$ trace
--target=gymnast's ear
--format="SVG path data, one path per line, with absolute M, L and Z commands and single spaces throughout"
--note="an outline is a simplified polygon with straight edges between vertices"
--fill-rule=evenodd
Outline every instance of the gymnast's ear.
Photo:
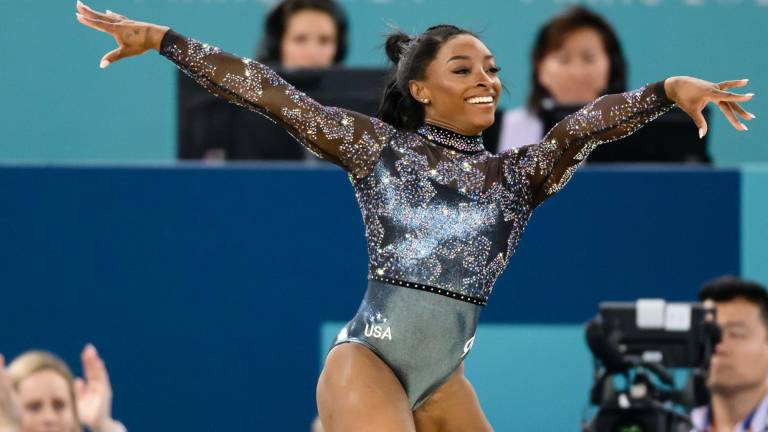
M 431 93 L 426 85 L 423 81 L 417 80 L 411 80 L 409 83 L 409 90 L 412 97 L 417 101 L 421 103 L 428 103 L 432 100 Z

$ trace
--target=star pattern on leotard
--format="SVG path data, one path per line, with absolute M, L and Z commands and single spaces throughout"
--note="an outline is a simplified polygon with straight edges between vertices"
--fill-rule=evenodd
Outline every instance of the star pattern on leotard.
M 213 93 L 266 116 L 281 125 L 311 151 L 344 167 L 349 173 L 365 224 L 369 258 L 369 274 L 381 280 L 396 279 L 430 286 L 455 298 L 472 297 L 477 304 L 485 304 L 494 283 L 511 258 L 534 208 L 547 197 L 561 190 L 596 146 L 625 136 L 668 110 L 671 103 L 663 97 L 663 82 L 618 95 L 603 96 L 562 121 L 539 142 L 494 156 L 483 149 L 481 136 L 465 136 L 427 124 L 418 131 L 398 130 L 380 120 L 339 108 L 323 106 L 287 83 L 268 67 L 258 62 L 237 57 L 195 40 L 172 35 L 161 43 L 161 54 L 172 60 L 186 73 Z

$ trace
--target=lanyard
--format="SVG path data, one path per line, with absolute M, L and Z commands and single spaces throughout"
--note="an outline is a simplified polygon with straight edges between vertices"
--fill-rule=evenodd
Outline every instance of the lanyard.
M 751 412 L 743 422 L 742 421 L 741 430 L 747 432 L 752 432 L 752 422 L 757 411 L 758 407 L 757 407 L 751 411 Z M 712 410 L 710 406 L 707 411 L 707 414 L 705 426 L 705 432 L 711 432 L 712 420 Z

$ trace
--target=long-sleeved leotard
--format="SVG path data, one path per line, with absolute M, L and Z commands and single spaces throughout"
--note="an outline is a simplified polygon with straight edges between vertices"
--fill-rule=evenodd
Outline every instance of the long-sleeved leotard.
M 662 81 L 626 93 L 604 96 L 557 124 L 540 142 L 495 155 L 483 151 L 479 137 L 466 137 L 426 125 L 417 133 L 398 130 L 377 119 L 339 108 L 325 107 L 298 91 L 261 63 L 232 55 L 169 30 L 163 40 L 160 52 L 214 94 L 267 116 L 282 125 L 297 139 L 320 156 L 338 164 L 350 173 L 366 224 L 370 258 L 369 273 L 373 277 L 401 280 L 440 288 L 484 303 L 496 278 L 508 261 L 532 209 L 561 188 L 596 145 L 626 136 L 669 109 L 672 104 L 665 95 Z
M 671 108 L 661 81 L 626 93 L 604 96 L 557 124 L 540 142 L 495 155 L 484 150 L 481 136 L 469 137 L 426 124 L 417 131 L 399 130 L 375 118 L 333 107 L 324 107 L 285 82 L 276 73 L 260 63 L 228 54 L 216 48 L 168 31 L 159 51 L 212 93 L 264 115 L 284 126 L 289 132 L 312 151 L 348 170 L 364 218 L 369 256 L 369 287 L 358 314 L 339 335 L 336 342 L 362 342 L 380 355 L 400 378 L 414 407 L 420 403 L 452 372 L 470 348 L 480 306 L 485 305 L 494 283 L 506 265 L 534 208 L 563 187 L 594 146 L 628 135 Z M 399 334 L 400 345 L 391 345 Z

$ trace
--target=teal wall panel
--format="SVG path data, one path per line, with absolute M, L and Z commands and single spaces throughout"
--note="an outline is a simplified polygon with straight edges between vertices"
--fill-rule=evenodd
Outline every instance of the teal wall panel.
M 171 161 L 175 154 L 174 67 L 155 53 L 117 63 L 103 71 L 98 68 L 99 58 L 114 47 L 112 38 L 81 26 L 74 18 L 74 1 L 12 0 L 0 2 L 0 91 L 4 102 L 0 112 L 0 161 Z M 653 0 L 633 1 L 597 0 L 586 3 L 605 15 L 614 25 L 628 53 L 631 87 L 673 75 L 693 75 L 714 81 L 746 77 L 754 79 L 750 90 L 758 95 L 749 108 L 760 119 L 768 115 L 765 81 L 760 74 L 768 68 L 768 60 L 761 45 L 768 35 L 768 3 L 764 0 Z M 352 20 L 349 65 L 381 65 L 384 59 L 380 45 L 390 24 L 414 33 L 434 23 L 449 22 L 477 30 L 497 56 L 509 94 L 504 104 L 509 107 L 523 102 L 528 81 L 527 59 L 534 33 L 541 23 L 572 1 L 557 0 L 541 1 L 527 0 L 485 0 L 469 3 L 459 0 L 343 0 Z M 252 56 L 261 31 L 261 22 L 267 7 L 275 2 L 268 0 L 91 0 L 90 5 L 98 9 L 112 9 L 136 19 L 169 25 L 181 32 L 243 56 Z M 711 125 L 712 152 L 719 165 L 747 161 L 768 161 L 768 129 L 753 121 L 747 135 L 733 131 L 715 108 L 716 118 Z
M 768 167 L 747 166 L 742 169 L 741 201 L 741 227 L 742 273 L 744 277 L 754 279 L 768 286 Z

